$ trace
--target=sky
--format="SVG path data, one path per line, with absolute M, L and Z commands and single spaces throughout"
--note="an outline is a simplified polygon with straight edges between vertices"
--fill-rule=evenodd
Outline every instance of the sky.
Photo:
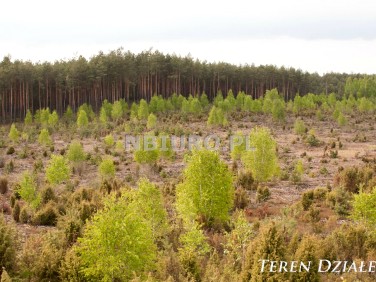
M 266 64 L 296 68 L 321 74 L 329 72 L 366 73 L 376 73 L 376 1 L 368 0 L 310 0 L 206 1 L 202 0 L 180 1 L 164 0 L 154 1 L 80 0 L 48 1 L 40 0 L 28 1 L 12 0 L 1 3 L 0 30 L 0 57 L 11 55 L 11 59 L 29 60 L 33 62 L 44 61 L 67 60 L 82 55 L 89 59 L 100 51 L 107 52 L 123 47 L 124 50 L 138 53 L 151 48 L 160 52 L 185 56 L 189 54 L 194 58 L 209 62 L 226 62 L 238 65 L 253 64 L 257 65 Z

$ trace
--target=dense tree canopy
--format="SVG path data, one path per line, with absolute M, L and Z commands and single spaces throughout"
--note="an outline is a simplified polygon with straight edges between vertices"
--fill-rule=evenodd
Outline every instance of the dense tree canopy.
M 150 50 L 135 54 L 118 49 L 107 54 L 100 52 L 88 60 L 81 56 L 65 61 L 34 63 L 17 60 L 12 61 L 10 57 L 4 57 L 0 64 L 0 116 L 2 121 L 23 118 L 29 108 L 34 112 L 38 109 L 48 107 L 61 115 L 70 105 L 75 112 L 82 103 L 89 103 L 97 112 L 105 99 L 112 102 L 122 99 L 129 103 L 136 100 L 144 99 L 149 101 L 154 94 L 170 97 L 174 93 L 181 94 L 187 97 L 191 94 L 195 96 L 204 92 L 209 99 L 213 99 L 216 93 L 220 90 L 225 94 L 231 88 L 234 94 L 243 91 L 255 98 L 262 97 L 266 90 L 276 88 L 286 101 L 294 98 L 297 92 L 303 95 L 310 93 L 329 93 L 334 92 L 341 96 L 369 97 L 376 95 L 376 80 L 374 76 L 364 76 L 357 74 L 349 74 L 329 73 L 321 76 L 316 73 L 308 73 L 298 69 L 263 65 L 259 66 L 249 65 L 237 66 L 222 62 L 216 63 L 209 63 L 196 60 L 189 56 L 183 57 L 166 54 Z M 112 117 L 116 119 L 122 114 L 118 106 Z M 111 117 L 111 112 L 106 114 Z

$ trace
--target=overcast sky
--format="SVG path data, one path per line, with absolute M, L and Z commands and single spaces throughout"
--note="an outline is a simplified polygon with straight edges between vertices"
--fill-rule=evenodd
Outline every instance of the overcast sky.
M 80 55 L 90 58 L 101 50 L 105 52 L 121 47 L 136 53 L 152 48 L 165 53 L 173 53 L 184 56 L 190 54 L 194 58 L 211 62 L 222 61 L 237 64 L 271 64 L 279 66 L 293 67 L 313 72 L 345 72 L 376 73 L 376 1 L 352 0 L 309 0 L 207 1 L 203 0 L 179 1 L 117 1 L 113 0 L 99 1 L 70 0 L 58 1 L 44 1 L 40 0 L 28 1 L 13 0 L 1 2 L 0 31 L 0 56 L 11 55 L 13 59 L 37 61 L 68 59 Z

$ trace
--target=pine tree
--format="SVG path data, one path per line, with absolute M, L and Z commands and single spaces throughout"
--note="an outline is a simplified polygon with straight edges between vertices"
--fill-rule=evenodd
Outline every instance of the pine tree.
M 200 97 L 200 102 L 203 109 L 206 109 L 209 105 L 209 101 L 207 96 L 205 92 L 203 92 Z
M 158 148 L 158 141 L 156 136 L 152 135 L 144 135 L 143 138 L 140 138 L 138 148 L 135 149 L 134 154 L 134 159 L 137 163 L 144 164 L 152 164 L 157 162 L 160 156 L 160 152 Z
M 49 131 L 47 129 L 43 128 L 40 133 L 38 139 L 39 144 L 46 146 L 48 146 L 52 144 L 52 140 L 50 136 Z
M 102 124 L 106 125 L 108 121 L 108 119 L 106 111 L 104 107 L 101 107 L 100 112 L 99 119 Z
M 152 113 L 148 116 L 147 125 L 147 129 L 154 129 L 156 127 L 157 121 L 157 117 Z
M 48 121 L 48 125 L 52 127 L 56 127 L 57 123 L 58 125 L 59 117 L 56 111 L 53 111 L 49 116 Z
M 106 156 L 102 161 L 99 166 L 98 170 L 100 175 L 103 180 L 110 180 L 115 177 L 115 173 L 116 169 L 112 157 L 108 156 Z
M 68 105 L 68 106 L 64 114 L 64 118 L 68 123 L 74 120 L 74 116 L 72 108 Z
M 298 117 L 295 121 L 294 126 L 294 130 L 296 134 L 303 135 L 306 133 L 306 127 L 304 121 L 299 118 Z
M 233 161 L 239 160 L 246 149 L 246 138 L 242 132 L 238 132 L 233 136 L 232 136 L 231 140 L 233 143 L 234 144 L 230 144 L 231 148 L 231 157 Z
M 71 162 L 75 164 L 79 163 L 85 160 L 86 158 L 86 157 L 82 144 L 77 140 L 73 140 L 69 146 L 67 153 L 67 159 Z
M 104 138 L 104 142 L 107 148 L 110 148 L 114 146 L 115 142 L 114 138 L 112 134 L 108 134 L 110 135 L 106 135 Z
M 30 110 L 27 110 L 27 112 L 24 120 L 24 124 L 27 126 L 31 125 L 33 121 L 33 117 Z
M 123 112 L 123 107 L 121 102 L 119 101 L 115 101 L 117 102 L 114 102 L 111 113 L 111 116 L 114 121 L 118 121 L 122 117 L 124 113 Z
M 86 111 L 82 110 L 80 110 L 78 114 L 77 121 L 77 126 L 82 129 L 82 128 L 86 128 L 88 125 L 88 121 L 89 123 L 88 117 Z
M 19 141 L 20 133 L 17 129 L 14 123 L 12 123 L 9 134 L 8 135 L 9 139 L 14 143 L 17 143 Z
M 275 121 L 285 121 L 285 115 L 286 117 L 285 110 L 285 105 L 284 101 L 280 99 L 277 99 L 273 101 L 271 112 L 272 112 L 272 116 Z
M 138 118 L 141 120 L 146 120 L 148 118 L 149 114 L 148 106 L 147 102 L 143 99 L 141 99 L 139 104 L 138 111 Z

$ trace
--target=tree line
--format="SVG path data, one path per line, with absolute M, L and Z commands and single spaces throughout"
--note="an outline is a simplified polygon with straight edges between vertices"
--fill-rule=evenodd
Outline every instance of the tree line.
M 34 112 L 38 109 L 49 108 L 56 111 L 61 115 L 69 106 L 75 111 L 84 103 L 91 105 L 97 112 L 105 99 L 111 102 L 122 99 L 129 103 L 143 99 L 148 101 L 156 94 L 168 98 L 174 93 L 181 94 L 187 97 L 191 94 L 195 96 L 205 92 L 211 100 L 220 91 L 226 94 L 230 88 L 236 93 L 243 91 L 254 98 L 261 98 L 266 91 L 275 88 L 282 94 L 286 101 L 294 98 L 297 93 L 304 95 L 308 93 L 322 93 L 327 94 L 335 91 L 340 98 L 344 95 L 373 96 L 376 92 L 376 76 L 367 76 L 359 74 L 329 73 L 322 76 L 316 73 L 310 73 L 294 68 L 277 67 L 272 65 L 234 65 L 224 62 L 210 63 L 193 59 L 190 55 L 184 57 L 162 53 L 158 51 L 149 50 L 136 54 L 119 49 L 106 54 L 100 52 L 88 60 L 81 56 L 66 61 L 44 62 L 33 63 L 29 61 L 13 60 L 7 55 L 0 63 L 0 117 L 3 122 L 19 120 L 25 117 L 28 109 Z

